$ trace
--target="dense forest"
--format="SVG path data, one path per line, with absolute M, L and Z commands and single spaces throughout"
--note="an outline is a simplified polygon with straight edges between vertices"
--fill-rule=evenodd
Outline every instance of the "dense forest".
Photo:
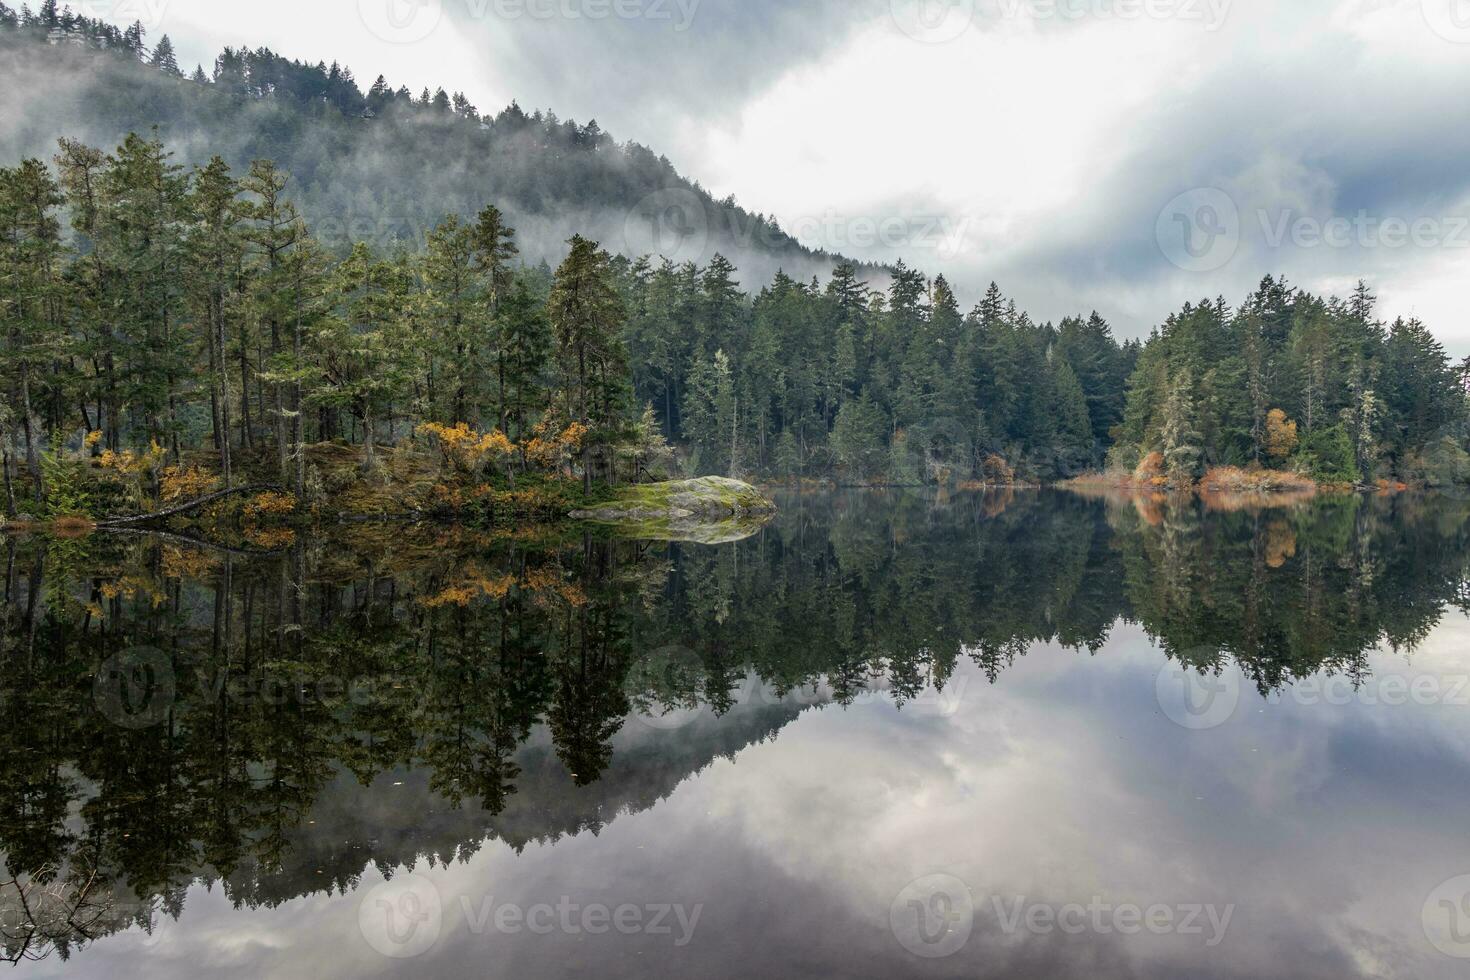
M 837 479 L 852 484 L 1049 482 L 1104 467 L 1178 487 L 1219 466 L 1262 468 L 1344 485 L 1391 479 L 1440 487 L 1468 482 L 1465 373 L 1418 320 L 1381 321 L 1367 284 L 1346 299 L 1317 297 L 1270 276 L 1234 310 L 1221 297 L 1185 306 L 1141 342 L 1120 343 L 1097 313 L 1039 324 L 992 286 L 967 314 L 946 279 L 896 264 L 876 289 L 863 269 L 841 261 L 824 280 L 776 273 L 757 291 L 719 251 L 700 261 L 621 255 L 578 233 L 539 262 L 488 189 L 502 185 L 521 205 L 538 191 L 505 180 L 565 181 L 564 194 L 624 199 L 639 188 L 597 188 L 604 155 L 647 152 L 513 107 L 491 120 L 443 92 L 415 97 L 378 83 L 364 94 L 344 69 L 286 63 L 267 52 L 225 51 L 210 74 L 184 78 L 166 37 L 149 51 L 138 26 L 123 31 L 45 5 L 39 13 L 0 11 L 0 36 L 27 50 L 104 59 L 176 94 L 144 110 L 168 121 L 208 103 L 222 113 L 243 99 L 281 123 L 272 140 L 304 174 L 260 156 L 237 168 L 222 156 L 184 166 L 157 132 L 127 135 L 110 153 L 72 138 L 0 172 L 0 384 L 7 514 L 94 512 L 82 471 L 104 469 L 128 504 L 145 510 L 201 489 L 265 480 L 308 500 L 342 490 L 311 446 L 354 446 L 363 476 L 381 476 L 383 452 L 437 458 L 450 483 L 509 485 L 539 474 L 597 484 L 681 472 Z M 331 241 L 308 219 L 321 209 L 322 174 L 364 131 L 391 142 L 374 158 L 431 167 L 416 128 L 428 120 L 502 151 L 530 126 L 536 146 L 487 155 L 453 195 L 405 170 L 402 186 L 419 209 L 440 208 L 422 239 Z

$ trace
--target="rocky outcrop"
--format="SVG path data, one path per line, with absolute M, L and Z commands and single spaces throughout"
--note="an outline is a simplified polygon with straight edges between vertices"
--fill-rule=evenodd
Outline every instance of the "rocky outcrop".
M 616 499 L 571 514 L 574 519 L 612 526 L 629 536 L 720 543 L 745 537 L 759 529 L 776 509 L 775 505 L 756 488 L 740 481 L 719 477 L 703 477 L 695 479 L 620 488 Z

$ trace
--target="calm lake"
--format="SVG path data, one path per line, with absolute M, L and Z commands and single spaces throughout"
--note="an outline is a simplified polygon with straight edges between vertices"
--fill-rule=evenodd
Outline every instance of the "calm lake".
M 0 670 L 0 928 L 19 977 L 645 976 L 1451 978 L 1470 970 L 1470 503 L 1435 496 L 1342 497 L 1277 510 L 1031 492 L 943 495 L 850 493 L 779 496 L 780 515 L 746 540 L 720 545 L 614 541 L 567 532 L 509 537 L 381 525 L 217 548 L 149 535 L 0 540 L 6 578 Z

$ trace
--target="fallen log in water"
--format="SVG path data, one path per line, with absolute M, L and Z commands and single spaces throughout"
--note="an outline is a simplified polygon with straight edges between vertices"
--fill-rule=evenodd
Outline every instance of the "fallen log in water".
M 175 506 L 158 511 L 139 515 L 123 517 L 111 517 L 97 521 L 95 526 L 99 528 L 123 527 L 160 521 L 192 511 L 221 499 L 237 494 L 250 493 L 273 492 L 284 493 L 283 488 L 273 485 L 257 484 L 215 492 Z

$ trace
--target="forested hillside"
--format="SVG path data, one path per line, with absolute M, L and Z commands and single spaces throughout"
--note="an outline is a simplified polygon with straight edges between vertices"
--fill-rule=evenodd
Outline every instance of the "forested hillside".
M 58 12 L 50 2 L 37 14 L 0 12 L 0 59 L 86 89 L 84 135 L 124 132 L 102 143 L 46 137 L 32 157 L 0 161 L 0 361 L 7 509 L 28 492 L 45 512 L 64 513 L 79 456 L 127 474 L 149 508 L 179 486 L 230 483 L 236 463 L 305 497 L 333 491 L 309 471 L 307 446 L 348 444 L 377 478 L 380 446 L 436 456 L 461 480 L 509 486 L 538 472 L 611 482 L 673 471 L 904 485 L 953 480 L 1004 484 L 1071 477 L 1105 465 L 1158 486 L 1189 486 L 1212 467 L 1238 466 L 1342 484 L 1396 479 L 1440 487 L 1470 483 L 1466 438 L 1466 365 L 1454 366 L 1423 323 L 1381 319 L 1367 284 L 1346 299 L 1317 297 L 1270 276 L 1237 309 L 1210 297 L 1168 317 L 1146 342 L 1120 343 L 1096 312 L 1039 324 L 992 286 L 967 314 L 947 280 L 899 265 L 876 274 L 843 262 L 809 275 L 814 257 L 787 241 L 754 257 L 793 263 L 767 277 L 723 255 L 713 234 L 697 259 L 619 255 L 622 234 L 598 215 L 678 175 L 642 147 L 615 145 L 599 131 L 509 109 L 490 119 L 444 92 L 411 96 L 380 81 L 364 95 L 343 69 L 288 63 L 266 52 L 225 51 L 210 74 L 184 78 L 167 43 Z M 341 214 L 412 214 L 424 233 L 396 236 L 342 224 Z M 33 112 L 25 135 L 6 140 L 7 153 L 40 137 Z M 456 502 L 471 490 L 442 488 Z
M 832 259 L 801 247 L 772 221 L 712 196 L 644 145 L 618 142 L 592 121 L 582 124 L 515 105 L 482 111 L 459 93 L 411 91 L 383 77 L 357 79 L 346 65 L 292 61 L 263 48 L 226 48 L 210 66 L 179 65 L 168 37 L 148 38 L 140 24 L 127 29 L 72 14 L 48 0 L 33 13 L 0 6 L 0 144 L 11 158 L 54 155 L 57 138 L 70 137 L 103 147 L 117 146 L 128 133 L 157 131 L 186 165 L 205 165 L 215 154 L 241 172 L 255 159 L 269 158 L 294 178 L 287 193 L 327 247 L 343 255 L 358 240 L 387 251 L 397 245 L 420 251 L 429 230 L 448 213 L 471 219 L 487 201 L 495 201 L 517 228 L 525 260 L 557 262 L 570 235 L 581 232 L 616 253 L 663 252 L 677 261 L 706 261 L 716 250 L 734 259 L 747 274 L 768 281 L 779 266 L 802 276 L 829 271 Z

